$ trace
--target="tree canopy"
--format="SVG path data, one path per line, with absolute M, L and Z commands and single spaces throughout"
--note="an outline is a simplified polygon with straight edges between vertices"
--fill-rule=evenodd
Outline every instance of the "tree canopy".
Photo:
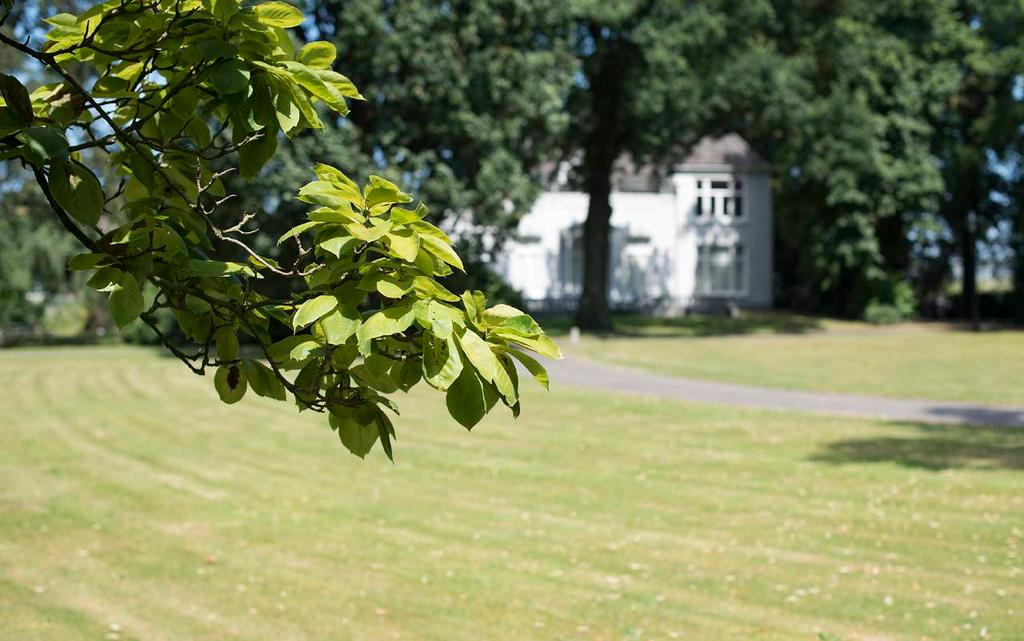
M 388 394 L 409 389 L 422 380 L 445 393 L 450 414 L 469 429 L 500 401 L 519 415 L 518 361 L 545 387 L 545 370 L 527 351 L 558 359 L 560 351 L 530 316 L 505 305 L 488 306 L 481 292 L 452 293 L 437 280 L 463 267 L 448 235 L 426 220 L 428 209 L 390 181 L 372 174 L 362 186 L 329 164 L 317 164 L 296 197 L 308 208 L 306 219 L 283 233 L 277 242 L 294 246 L 287 263 L 253 249 L 248 240 L 267 215 L 251 210 L 225 223 L 223 209 L 236 195 L 224 186 L 230 173 L 253 180 L 275 154 L 280 137 L 323 130 L 326 114 L 346 115 L 351 101 L 364 99 L 350 80 L 332 69 L 338 48 L 323 40 L 295 47 L 288 31 L 302 24 L 305 16 L 294 6 L 274 0 L 243 8 L 235 0 L 107 0 L 76 16 L 65 12 L 45 19 L 49 28 L 41 47 L 0 33 L 2 43 L 47 69 L 57 80 L 29 90 L 15 75 L 0 74 L 0 158 L 27 166 L 62 226 L 89 250 L 72 258 L 69 268 L 90 274 L 88 285 L 108 296 L 110 314 L 120 328 L 141 319 L 194 373 L 214 372 L 214 384 L 223 402 L 235 403 L 248 392 L 279 400 L 293 399 L 300 410 L 323 411 L 347 448 L 363 457 L 378 440 L 390 458 L 394 428 L 387 411 L 398 412 Z M 167 309 L 192 345 L 181 346 L 162 330 L 155 316 Z M 113 177 L 98 176 L 89 163 L 96 156 L 105 157 Z M 256 344 L 255 355 L 242 349 L 247 341 Z
M 608 294 L 612 170 L 623 154 L 664 167 L 682 159 L 706 130 L 712 102 L 707 92 L 724 63 L 747 48 L 750 35 L 771 11 L 767 1 L 682 3 L 665 0 L 637 0 L 615 3 L 581 0 L 572 3 L 573 51 L 580 65 L 582 79 L 574 84 L 567 104 L 571 124 L 566 140 L 567 154 L 577 160 L 573 171 L 590 198 L 586 221 L 583 227 L 584 260 L 582 293 L 576 323 L 587 329 L 610 329 Z

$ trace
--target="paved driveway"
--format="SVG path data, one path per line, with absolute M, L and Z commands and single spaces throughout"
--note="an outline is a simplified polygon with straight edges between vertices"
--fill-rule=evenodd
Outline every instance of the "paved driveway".
M 567 356 L 564 360 L 546 362 L 553 384 L 638 394 L 685 401 L 728 405 L 738 407 L 797 411 L 830 415 L 878 418 L 889 420 L 941 424 L 960 424 L 1015 428 L 1024 427 L 1024 407 L 998 406 L 960 402 L 891 398 L 848 394 L 794 391 L 672 377 L 606 364 L 576 356 Z

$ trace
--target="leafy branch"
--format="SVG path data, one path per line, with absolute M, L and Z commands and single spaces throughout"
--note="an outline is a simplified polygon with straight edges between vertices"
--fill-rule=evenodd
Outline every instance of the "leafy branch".
M 164 346 L 198 375 L 213 369 L 215 387 L 223 402 L 237 403 L 248 391 L 329 415 L 329 423 L 352 452 L 363 457 L 378 440 L 390 458 L 394 427 L 387 413 L 398 411 L 389 394 L 408 390 L 421 381 L 445 393 L 449 412 L 469 429 L 499 402 L 520 413 L 517 360 L 545 387 L 548 375 L 526 350 L 557 359 L 561 353 L 531 317 L 507 305 L 488 306 L 479 291 L 454 295 L 437 280 L 463 267 L 448 235 L 424 219 L 428 210 L 394 184 L 374 175 L 362 187 L 328 164 L 312 168 L 317 179 L 299 189 L 298 199 L 311 206 L 308 216 L 279 239 L 296 245 L 296 259 L 287 267 L 256 250 L 248 240 L 258 229 L 261 212 L 244 212 L 235 223 L 221 224 L 219 210 L 235 196 L 221 180 L 233 171 L 250 180 L 274 157 L 279 138 L 322 128 L 320 110 L 347 114 L 347 100 L 363 99 L 349 79 L 331 69 L 337 52 L 328 42 L 310 42 L 296 51 L 287 30 L 301 24 L 304 15 L 292 6 L 275 0 L 244 9 L 234 0 L 106 0 L 80 15 L 61 14 L 48 18 L 46 41 L 37 48 L 0 33 L 0 41 L 51 71 L 58 80 L 30 91 L 13 75 L 0 74 L 0 159 L 29 167 L 57 219 L 88 251 L 71 259 L 69 269 L 92 272 L 88 285 L 109 295 L 110 314 L 120 328 L 138 320 L 150 326 Z M 167 309 L 192 347 L 179 344 L 156 320 Z M 88 166 L 109 165 L 117 178 L 100 179 Z M 245 356 L 239 343 L 255 343 L 261 357 Z

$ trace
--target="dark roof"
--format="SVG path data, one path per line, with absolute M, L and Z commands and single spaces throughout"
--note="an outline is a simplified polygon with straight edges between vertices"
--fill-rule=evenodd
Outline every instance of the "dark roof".
M 730 133 L 720 137 L 706 137 L 701 139 L 682 163 L 675 165 L 674 172 L 727 172 L 735 170 L 754 172 L 770 172 L 771 166 L 737 133 Z M 663 171 L 649 164 L 639 165 L 627 154 L 623 154 L 613 165 L 612 183 L 614 191 L 647 192 L 670 191 L 672 187 Z M 547 162 L 540 166 L 537 172 L 544 187 L 557 191 L 578 189 L 578 185 L 567 179 L 569 164 Z
M 735 133 L 731 133 L 720 137 L 706 137 L 700 140 L 688 156 L 676 169 L 683 171 L 713 170 L 727 166 L 739 169 L 769 171 L 770 166 L 742 137 Z

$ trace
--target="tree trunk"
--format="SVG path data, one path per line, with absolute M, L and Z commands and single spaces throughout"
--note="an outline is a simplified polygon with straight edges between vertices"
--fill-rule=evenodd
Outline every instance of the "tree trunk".
M 611 186 L 611 167 L 590 167 L 587 183 L 589 198 L 587 217 L 583 229 L 584 265 L 582 290 L 577 312 L 576 323 L 581 329 L 604 331 L 610 330 L 612 326 L 608 302 L 610 238 L 610 219 L 612 211 L 610 200 Z
M 584 143 L 584 174 L 589 197 L 588 214 L 583 229 L 584 263 L 582 292 L 576 316 L 576 325 L 585 330 L 607 331 L 612 329 L 611 317 L 608 304 L 611 202 L 611 176 L 614 164 L 622 150 L 624 121 L 624 83 L 630 48 L 620 41 L 603 39 L 599 25 L 591 25 L 590 29 L 599 50 L 594 57 L 589 75 L 590 120 Z
M 962 267 L 962 300 L 964 316 L 970 321 L 971 329 L 977 332 L 980 328 L 980 318 L 977 285 L 977 241 L 975 237 L 973 215 L 969 214 L 964 216 L 960 236 L 960 248 Z
M 1024 324 L 1024 208 L 1017 213 L 1014 222 L 1014 243 L 1013 247 L 1015 256 L 1014 262 L 1013 300 L 1015 321 L 1019 324 Z

